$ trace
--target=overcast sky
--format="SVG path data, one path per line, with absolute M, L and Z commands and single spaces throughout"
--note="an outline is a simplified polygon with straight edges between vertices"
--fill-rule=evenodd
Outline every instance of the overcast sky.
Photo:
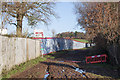
M 34 29 L 42 29 L 44 32 L 45 37 L 51 37 L 52 35 L 51 29 L 52 30 L 53 28 L 56 32 L 56 34 L 58 33 L 70 31 L 70 32 L 73 31 L 77 31 L 82 32 L 82 29 L 81 31 L 79 26 L 75 26 L 77 25 L 76 15 L 74 13 L 74 6 L 73 2 L 56 2 L 55 10 L 56 14 L 61 18 L 55 19 L 57 18 L 51 18 L 51 21 L 49 25 L 47 26 L 43 24 L 39 23 L 38 24 L 36 27 L 36 28 L 33 29 L 29 28 L 28 24 L 27 26 L 27 20 L 24 19 L 23 22 L 23 30 L 26 30 L 27 27 L 30 33 L 33 32 Z M 10 33 L 14 33 L 16 29 L 14 25 L 7 25 L 6 27 L 8 28 L 8 32 Z

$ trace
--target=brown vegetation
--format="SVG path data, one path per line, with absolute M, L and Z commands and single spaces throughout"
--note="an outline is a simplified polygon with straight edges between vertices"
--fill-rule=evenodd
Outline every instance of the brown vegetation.
M 120 51 L 120 22 L 119 24 L 120 19 L 118 13 L 119 15 L 119 6 L 118 2 L 105 2 L 99 3 L 95 2 L 97 3 L 79 3 L 75 5 L 76 12 L 77 16 L 78 24 L 80 25 L 86 30 L 87 38 L 93 42 L 96 43 L 97 48 L 102 50 L 102 51 L 106 51 L 106 55 L 108 51 L 108 54 L 110 63 L 115 64 L 120 64 L 120 53 L 119 55 Z

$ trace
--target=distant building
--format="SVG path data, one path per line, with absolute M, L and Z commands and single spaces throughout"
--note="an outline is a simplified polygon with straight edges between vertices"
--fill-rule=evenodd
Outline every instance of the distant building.
M 8 30 L 6 29 L 0 29 L 0 33 L 1 35 L 5 35 L 8 34 Z
M 34 32 L 34 37 L 44 37 L 43 32 L 43 30 L 39 29 L 35 29 Z

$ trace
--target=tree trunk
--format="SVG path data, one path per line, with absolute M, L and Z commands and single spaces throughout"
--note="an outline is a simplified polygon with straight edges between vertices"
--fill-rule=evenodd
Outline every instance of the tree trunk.
M 120 56 L 119 54 L 120 52 L 119 48 L 120 50 L 120 46 L 119 45 L 114 43 L 113 45 L 109 46 L 108 50 L 109 54 L 109 59 L 110 63 L 114 65 L 118 65 L 120 62 L 119 56 Z
M 112 45 L 114 46 L 113 50 L 114 48 L 114 52 L 112 53 L 114 53 L 115 61 L 118 66 L 119 63 L 117 58 L 118 56 L 117 55 L 118 51 L 117 48 L 117 44 Z
M 16 32 L 17 36 L 20 36 L 18 37 L 22 36 L 22 22 L 23 16 L 19 14 L 17 16 L 17 25 Z

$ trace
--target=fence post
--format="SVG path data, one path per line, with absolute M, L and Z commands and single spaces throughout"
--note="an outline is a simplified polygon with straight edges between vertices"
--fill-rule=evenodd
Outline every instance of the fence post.
M 2 71 L 2 67 L 3 63 L 2 58 L 2 36 L 0 36 L 0 78 L 2 75 L 1 76 Z
M 88 47 L 88 43 L 85 43 L 85 47 L 87 48 Z

